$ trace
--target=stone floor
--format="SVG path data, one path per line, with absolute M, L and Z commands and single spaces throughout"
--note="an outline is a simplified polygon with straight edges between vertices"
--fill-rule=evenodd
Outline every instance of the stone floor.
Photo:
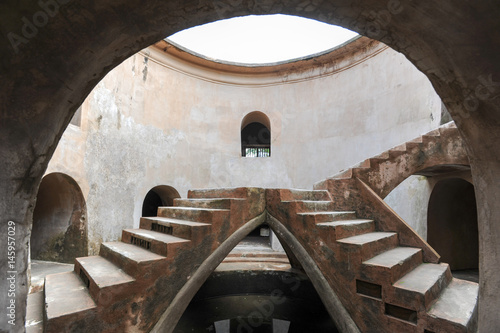
M 478 270 L 461 270 L 459 271 L 452 271 L 452 274 L 455 278 L 469 281 L 477 283 L 479 283 L 479 274 Z
M 74 264 L 67 264 L 35 260 L 31 260 L 31 278 L 30 293 L 27 300 L 26 333 L 43 333 L 43 311 L 44 295 L 43 288 L 45 276 L 49 274 L 60 273 L 69 271 L 73 271 Z
M 51 274 L 71 271 L 75 268 L 73 264 L 69 264 L 53 262 L 42 261 L 36 260 L 31 260 L 31 277 L 30 294 L 35 293 L 43 289 L 44 280 L 46 275 Z
M 230 253 L 239 252 L 252 252 L 256 251 L 261 252 L 276 252 L 272 248 L 268 237 L 253 236 L 249 236 L 244 238 Z

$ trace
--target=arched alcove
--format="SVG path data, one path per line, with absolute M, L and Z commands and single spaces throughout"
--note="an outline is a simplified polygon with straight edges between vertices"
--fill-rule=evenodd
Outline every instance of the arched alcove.
M 67 175 L 60 173 L 53 173 L 47 175 L 43 178 L 38 191 L 36 204 L 33 215 L 33 226 L 31 236 L 31 255 L 32 259 L 51 261 L 72 263 L 76 257 L 86 256 L 88 252 L 87 245 L 87 225 L 85 200 L 80 188 L 74 179 Z
M 174 198 L 180 198 L 178 191 L 174 188 L 170 186 L 166 185 L 160 185 L 153 188 L 147 193 L 143 202 L 142 213 L 143 217 L 153 216 L 157 216 L 158 207 L 163 206 L 172 206 Z
M 429 199 L 428 214 L 428 242 L 441 256 L 441 261 L 450 264 L 451 270 L 478 270 L 478 255 L 479 251 L 478 236 L 477 209 L 474 188 L 472 184 L 462 179 L 456 178 L 452 178 L 439 181 L 435 186 Z
M 271 126 L 269 118 L 263 113 L 259 111 L 255 111 L 246 115 L 243 119 L 241 125 L 241 148 L 243 157 L 271 157 Z

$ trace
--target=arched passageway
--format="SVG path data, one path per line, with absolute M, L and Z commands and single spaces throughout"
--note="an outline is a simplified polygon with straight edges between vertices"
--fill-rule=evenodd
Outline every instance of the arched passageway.
M 34 201 L 39 183 L 63 131 L 70 121 L 74 112 L 94 86 L 116 65 L 139 50 L 176 31 L 218 19 L 248 14 L 281 13 L 301 15 L 341 25 L 386 43 L 402 53 L 429 77 L 465 138 L 471 157 L 474 181 L 477 187 L 478 211 L 481 235 L 481 293 L 479 311 L 479 326 L 481 331 L 494 331 L 500 324 L 495 305 L 500 300 L 498 267 L 500 263 L 498 238 L 500 234 L 500 211 L 495 200 L 500 192 L 499 173 L 500 139 L 498 135 L 500 123 L 500 107 L 498 100 L 500 69 L 498 58 L 500 51 L 498 20 L 500 9 L 497 1 L 489 0 L 472 2 L 400 1 L 375 0 L 365 1 L 325 1 L 316 3 L 297 1 L 269 2 L 242 1 L 234 2 L 209 1 L 191 2 L 150 2 L 113 0 L 102 4 L 73 1 L 59 1 L 60 6 L 36 30 L 23 37 L 24 24 L 34 17 L 48 17 L 38 2 L 8 5 L 0 14 L 1 29 L 7 37 L 0 43 L 0 51 L 3 55 L 0 88 L 4 103 L 0 107 L 0 140 L 2 144 L 0 214 L 5 233 L 8 220 L 17 223 L 18 243 L 25 243 L 29 239 Z M 16 252 L 20 286 L 16 296 L 18 307 L 17 327 L 23 327 L 27 286 L 27 248 L 18 245 Z M 130 13 L 134 14 L 134 24 L 130 24 Z M 7 291 L 7 283 L 3 282 L 2 288 Z M 0 304 L 7 306 L 7 297 Z M 6 271 L 1 280 L 6 281 Z
M 441 256 L 441 261 L 449 263 L 452 270 L 477 270 L 479 253 L 477 215 L 477 211 L 474 187 L 471 183 L 459 178 L 452 178 L 439 181 L 435 186 L 429 200 L 428 213 L 428 242 Z
M 150 190 L 146 195 L 143 203 L 142 212 L 142 216 L 145 217 L 157 216 L 158 207 L 165 206 L 173 206 L 173 202 L 175 198 L 180 198 L 178 191 L 174 188 L 170 186 L 164 185 L 159 185 Z
M 41 260 L 72 263 L 76 257 L 87 256 L 87 224 L 85 200 L 83 196 L 80 188 L 74 179 L 67 175 L 60 173 L 52 173 L 44 177 L 40 185 L 37 196 L 37 200 L 33 216 L 33 226 L 31 240 L 31 258 Z

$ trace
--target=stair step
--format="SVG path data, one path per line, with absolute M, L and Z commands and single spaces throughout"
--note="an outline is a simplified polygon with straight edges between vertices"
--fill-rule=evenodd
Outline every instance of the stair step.
M 411 270 L 422 263 L 422 250 L 418 248 L 402 247 L 398 247 L 382 253 L 366 261 L 364 261 L 361 273 L 362 278 L 367 281 L 382 284 L 381 282 L 392 284 L 394 283 Z
M 62 332 L 66 331 L 64 328 L 70 321 L 75 321 L 95 314 L 96 304 L 92 298 L 86 286 L 75 272 L 71 271 L 62 273 L 47 275 L 45 278 L 45 319 L 46 317 L 45 328 L 45 332 Z
M 29 294 L 27 298 L 26 321 L 25 327 L 26 329 L 26 333 L 43 333 L 43 324 L 44 316 L 43 312 L 44 306 L 44 292 L 42 291 Z
M 166 257 L 157 254 L 135 245 L 122 242 L 107 242 L 101 244 L 100 255 L 104 257 L 123 269 L 124 272 L 134 277 L 146 278 L 151 274 L 153 266 L 156 269 L 160 269 Z
M 330 222 L 324 222 L 316 224 L 320 228 L 332 229 L 334 235 L 334 239 L 341 239 L 363 234 L 375 231 L 375 225 L 373 220 L 365 219 L 355 219 L 351 220 L 346 220 Z
M 406 143 L 399 145 L 394 147 L 389 150 L 389 156 L 391 159 L 396 158 L 406 153 L 407 148 Z
M 351 220 L 356 219 L 356 212 L 352 211 L 333 211 L 329 212 L 311 212 L 297 213 L 298 216 L 303 218 L 306 222 L 315 224 L 327 222 L 332 222 L 346 220 Z
M 365 261 L 377 255 L 390 249 L 395 248 L 398 244 L 398 234 L 391 232 L 373 232 L 341 239 L 336 241 L 342 246 L 342 250 L 350 257 L 350 260 L 355 260 L 355 262 L 361 264 L 362 261 Z
M 303 212 L 321 212 L 330 211 L 335 208 L 334 207 L 333 203 L 331 200 L 325 201 L 303 200 L 295 200 L 291 201 L 282 201 L 282 203 L 287 204 L 295 204 L 297 207 L 298 211 Z
M 190 221 L 176 219 L 163 217 L 143 217 L 140 221 L 140 229 L 151 230 L 156 231 L 182 238 L 187 239 L 193 239 L 194 233 L 199 233 L 201 236 L 205 233 L 210 231 L 211 224 L 207 223 L 194 222 Z
M 478 284 L 471 282 L 457 279 L 453 279 L 449 285 L 444 290 L 428 312 L 428 329 L 436 332 L 446 326 L 446 333 L 463 333 L 473 331 L 477 314 L 478 288 Z
M 420 137 L 417 137 L 407 142 L 406 143 L 406 144 L 410 143 L 414 144 L 413 143 L 421 144 L 423 142 L 422 140 L 422 136 L 418 136 Z
M 163 217 L 183 220 L 195 222 L 208 223 L 213 223 L 215 218 L 215 221 L 219 221 L 229 216 L 229 210 L 225 209 L 198 208 L 189 207 L 158 207 L 158 216 Z
M 246 199 L 252 197 L 261 197 L 265 193 L 265 189 L 261 188 L 249 187 L 240 187 L 236 188 L 229 188 L 207 189 L 197 189 L 188 191 L 188 198 L 208 199 L 231 198 L 237 198 Z
M 352 166 L 351 165 L 351 170 L 354 169 L 363 169 L 370 168 L 371 164 L 370 159 L 366 159 Z
M 379 163 L 382 161 L 384 161 L 390 158 L 389 150 L 384 152 L 371 158 L 369 158 L 370 162 L 374 162 L 375 163 Z M 371 163 L 370 166 L 371 167 L 373 167 L 373 164 Z
M 391 303 L 418 311 L 425 311 L 437 297 L 443 289 L 452 280 L 451 272 L 448 264 L 436 264 L 424 263 L 419 266 L 405 275 L 393 284 L 393 295 L 391 292 L 392 299 Z
M 331 178 L 336 179 L 349 179 L 353 177 L 353 170 L 352 168 L 348 168 L 350 169 L 340 171 L 340 172 L 331 177 Z
M 423 135 L 423 137 L 427 136 L 428 137 L 439 137 L 441 134 L 439 128 L 434 130 L 433 130 Z
M 235 198 L 221 198 L 211 199 L 199 198 L 201 199 L 193 198 L 188 199 L 174 199 L 174 207 L 184 207 L 201 208 L 224 209 L 230 209 L 233 201 L 243 201 L 247 199 Z
M 100 256 L 89 256 L 88 257 L 75 258 L 75 271 L 82 279 L 86 283 L 85 279 L 88 279 L 88 285 L 91 296 L 93 297 L 97 304 L 109 304 L 113 299 L 113 295 L 117 295 L 131 284 L 135 282 L 134 278 L 127 274 L 121 269 L 110 261 Z M 85 273 L 85 277 L 81 275 Z
M 289 198 L 283 198 L 284 200 L 288 200 L 315 201 L 331 201 L 330 193 L 326 190 L 308 190 L 294 189 L 290 189 L 289 192 L 291 197 Z
M 142 229 L 124 229 L 122 233 L 122 241 L 129 244 L 134 244 L 159 255 L 167 257 L 167 255 L 174 256 L 180 247 L 181 248 L 190 242 L 190 240 L 154 231 Z

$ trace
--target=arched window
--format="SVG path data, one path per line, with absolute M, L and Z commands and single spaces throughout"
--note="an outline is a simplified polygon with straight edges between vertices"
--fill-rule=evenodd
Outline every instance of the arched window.
M 271 157 L 271 128 L 269 119 L 263 112 L 255 111 L 246 115 L 243 119 L 241 125 L 241 148 L 243 157 Z
M 176 198 L 180 198 L 178 191 L 174 188 L 170 186 L 164 185 L 159 185 L 150 190 L 146 195 L 144 201 L 143 200 L 142 216 L 145 217 L 157 216 L 158 207 L 165 206 L 173 206 L 173 200 Z

